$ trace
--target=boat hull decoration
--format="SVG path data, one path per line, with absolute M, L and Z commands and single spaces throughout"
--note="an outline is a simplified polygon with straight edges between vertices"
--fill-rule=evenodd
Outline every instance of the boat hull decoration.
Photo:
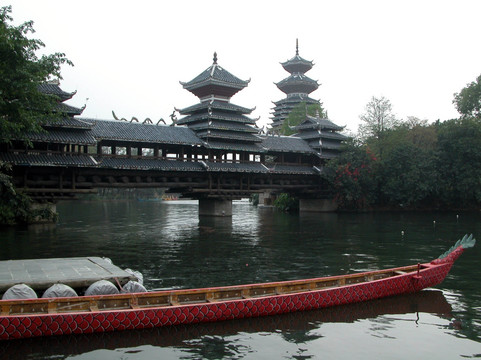
M 219 321 L 232 319 L 263 316 L 330 307 L 414 292 L 437 285 L 443 281 L 449 272 L 454 262 L 461 254 L 466 246 L 461 243 L 441 258 L 428 263 L 377 271 L 338 276 L 301 280 L 248 285 L 185 290 L 158 291 L 145 293 L 49 299 L 14 300 L 0 301 L 1 308 L 0 325 L 0 339 L 10 339 L 40 336 L 90 333 L 149 328 L 172 325 Z M 474 246 L 474 239 L 469 236 L 470 243 Z

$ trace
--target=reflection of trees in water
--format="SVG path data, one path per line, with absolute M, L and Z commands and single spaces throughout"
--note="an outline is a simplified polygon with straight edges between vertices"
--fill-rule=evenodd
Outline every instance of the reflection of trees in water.
M 231 340 L 222 336 L 210 335 L 205 335 L 200 338 L 186 341 L 184 343 L 184 350 L 187 352 L 192 353 L 194 358 L 211 359 L 229 358 L 230 359 L 243 358 L 245 353 L 249 351 L 249 347 L 238 343 L 235 343 Z

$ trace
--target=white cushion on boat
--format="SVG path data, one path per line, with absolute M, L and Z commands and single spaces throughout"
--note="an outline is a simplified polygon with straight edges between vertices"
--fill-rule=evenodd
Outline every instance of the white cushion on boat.
M 74 297 L 78 296 L 75 290 L 70 287 L 70 286 L 63 284 L 55 284 L 50 287 L 43 293 L 42 298 L 49 298 L 70 297 Z
M 141 272 L 133 270 L 129 268 L 128 268 L 123 271 L 125 271 L 132 275 L 136 277 L 139 284 L 143 285 L 143 276 Z
M 134 293 L 147 292 L 147 290 L 141 283 L 134 281 L 128 281 L 123 287 L 121 291 L 123 293 Z
M 116 286 L 110 282 L 106 280 L 99 280 L 89 286 L 85 293 L 85 296 L 100 295 L 118 294 L 119 292 Z
M 36 293 L 35 292 L 32 288 L 25 284 L 18 284 L 9 288 L 4 294 L 2 300 L 26 299 L 33 299 L 38 298 Z

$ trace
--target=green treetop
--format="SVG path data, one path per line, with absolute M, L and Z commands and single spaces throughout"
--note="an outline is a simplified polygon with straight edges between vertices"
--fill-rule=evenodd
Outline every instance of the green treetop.
M 474 117 L 481 118 L 481 74 L 477 79 L 469 84 L 458 93 L 455 93 L 453 102 L 455 105 L 459 113 L 465 117 Z
M 9 142 L 14 139 L 25 139 L 25 134 L 32 131 L 41 131 L 41 124 L 46 120 L 50 120 L 61 115 L 55 112 L 58 100 L 55 96 L 42 94 L 38 89 L 40 84 L 54 78 L 61 79 L 60 71 L 61 65 L 65 63 L 72 65 L 62 52 L 37 57 L 36 51 L 45 46 L 43 42 L 37 39 L 28 39 L 27 34 L 35 32 L 33 28 L 33 22 L 29 21 L 17 26 L 10 24 L 13 20 L 10 14 L 12 10 L 11 6 L 0 7 L 0 135 L 0 142 Z
M 321 118 L 327 118 L 327 110 L 323 109 L 322 104 L 311 104 L 307 105 L 304 101 L 293 108 L 286 119 L 285 119 L 281 128 L 280 134 L 288 136 L 293 134 L 297 132 L 292 128 L 300 124 L 306 119 L 306 115 L 317 116 L 317 112 Z
M 11 6 L 0 7 L 0 143 L 8 143 L 16 139 L 26 139 L 28 133 L 42 131 L 41 125 L 47 120 L 51 121 L 63 116 L 58 111 L 58 99 L 54 96 L 44 94 L 39 91 L 39 85 L 51 79 L 61 79 L 60 70 L 62 63 L 72 64 L 62 53 L 58 53 L 37 57 L 36 51 L 45 46 L 41 40 L 27 38 L 28 33 L 34 33 L 33 22 L 29 21 L 17 26 L 10 24 L 13 20 L 10 14 L 12 10 Z M 11 224 L 26 223 L 42 219 L 52 219 L 53 213 L 33 210 L 31 206 L 31 200 L 24 193 L 18 192 L 13 185 L 9 174 L 11 167 L 0 162 L 0 224 Z

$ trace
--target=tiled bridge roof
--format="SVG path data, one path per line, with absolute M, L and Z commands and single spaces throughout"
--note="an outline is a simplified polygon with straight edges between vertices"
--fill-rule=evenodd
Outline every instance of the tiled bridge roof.
M 161 143 L 187 145 L 202 145 L 203 143 L 195 134 L 193 131 L 185 127 L 174 127 L 170 126 L 132 123 L 128 123 L 120 121 L 114 121 L 87 119 L 81 119 L 90 122 L 94 125 L 92 128 L 92 135 L 99 140 L 105 139 L 112 140 L 120 140 L 140 142 L 151 143 Z
M 73 167 L 78 166 L 82 167 L 89 166 L 97 166 L 95 159 L 91 156 L 83 154 L 84 155 L 68 154 L 52 154 L 29 152 L 30 153 L 0 152 L 0 161 L 6 162 L 20 166 L 66 166 Z

